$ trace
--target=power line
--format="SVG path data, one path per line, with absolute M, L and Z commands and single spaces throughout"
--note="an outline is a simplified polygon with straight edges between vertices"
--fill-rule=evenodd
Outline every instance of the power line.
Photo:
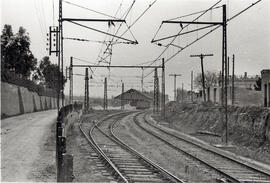
M 166 21 L 173 20 L 174 20 L 187 17 L 190 16 L 198 14 L 203 12 L 207 10 L 202 10 L 197 12 L 196 12 L 189 14 L 188 14 L 181 16 L 169 19 Z M 222 7 L 222 4 L 221 6 L 213 7 L 211 10 L 217 9 Z
M 53 26 L 55 26 L 55 22 L 54 24 L 55 18 L 54 5 L 54 0 L 52 0 L 52 4 L 53 14 Z
M 44 39 L 45 41 L 46 36 L 46 32 L 45 34 L 46 30 L 44 33 L 44 30 L 42 26 L 39 14 L 39 11 L 37 9 L 37 5 L 35 0 L 34 1 L 34 6 L 36 13 L 37 17 L 36 15 L 38 21 L 41 33 L 41 35 Z
M 165 63 L 167 63 L 169 61 L 182 51 L 196 42 L 200 40 L 217 29 L 222 26 L 220 25 L 217 26 L 206 33 L 199 37 L 195 40 L 192 42 L 188 44 L 182 49 L 178 51 L 166 60 Z M 261 1 L 262 0 L 260 0 L 256 1 L 257 2 L 251 4 L 251 5 L 239 12 L 233 16 L 231 18 L 227 19 L 227 23 L 228 22 L 235 18 L 247 10 L 255 5 Z M 152 71 L 148 73 L 148 74 L 143 77 L 146 77 L 150 75 L 150 74 L 154 72 L 154 70 L 152 70 Z M 162 53 L 158 58 L 164 53 L 163 51 Z
M 108 17 L 117 19 L 116 17 L 103 13 L 89 8 L 73 3 L 72 3 L 68 1 L 63 0 L 63 2 L 64 2 L 71 5 L 84 9 L 89 11 L 94 12 L 98 14 L 103 15 Z
M 203 12 L 203 13 L 196 17 L 193 21 L 196 21 L 197 20 L 202 16 L 208 11 L 214 7 L 219 3 L 222 1 L 220 0 L 217 2 L 209 8 Z M 177 36 L 175 36 L 172 40 L 161 53 L 157 58 L 158 59 L 163 55 L 168 48 L 169 48 L 170 44 L 174 42 Z M 189 26 L 191 24 L 188 24 L 184 26 L 178 33 L 178 34 L 182 32 L 182 30 Z M 152 61 L 154 62 L 149 65 L 151 65 L 157 61 Z M 154 41 L 155 40 L 150 41 L 153 43 Z M 148 73 L 145 77 L 149 75 Z M 152 69 L 151 74 L 153 71 Z

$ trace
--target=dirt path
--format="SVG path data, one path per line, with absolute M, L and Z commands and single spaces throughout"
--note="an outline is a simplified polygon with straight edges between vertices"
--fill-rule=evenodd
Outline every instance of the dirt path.
M 34 181 L 55 181 L 55 166 L 55 159 L 54 140 L 53 142 L 54 137 L 53 133 L 54 129 L 54 123 L 56 119 L 56 112 L 57 111 L 53 110 L 46 111 L 26 114 L 18 116 L 5 119 L 1 121 L 1 181 L 21 181 L 25 182 Z

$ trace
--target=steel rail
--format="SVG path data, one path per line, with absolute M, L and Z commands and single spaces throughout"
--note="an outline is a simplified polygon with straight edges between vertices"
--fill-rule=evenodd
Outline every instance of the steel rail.
M 89 138 L 88 136 L 84 130 L 83 131 L 81 124 L 82 124 L 81 121 L 79 127 L 81 131 L 84 135 L 85 137 L 92 146 L 96 151 L 98 154 L 102 156 L 102 157 L 110 166 L 117 174 L 122 180 L 123 181 L 127 183 L 129 182 L 125 177 L 118 169 L 110 159 L 102 150 L 97 144 L 94 139 L 93 139 L 91 134 L 93 130 L 96 126 L 97 125 L 92 125 L 94 126 L 90 129 L 89 134 Z M 110 118 L 115 115 L 117 115 L 115 116 L 119 115 L 123 113 L 116 113 L 118 114 L 113 114 L 108 116 L 101 120 L 102 121 L 106 120 Z
M 270 178 L 270 174 L 264 171 L 253 167 L 245 163 L 238 160 L 234 159 L 233 158 L 220 153 L 212 150 L 208 148 L 191 141 L 176 135 L 166 130 L 161 127 L 155 125 L 149 122 L 146 118 L 146 115 L 148 114 L 145 113 L 143 118 L 146 123 L 151 126 L 161 131 L 166 134 L 174 137 L 180 140 L 184 141 L 193 145 L 197 147 L 212 153 L 222 157 L 223 158 L 227 159 L 233 162 L 243 166 L 247 168 L 260 173 L 266 176 L 269 176 Z M 228 176 L 231 179 L 236 182 L 240 182 L 239 180 L 224 172 L 202 160 L 190 154 L 191 156 L 209 166 L 213 168 L 219 172 L 223 174 Z M 168 145 L 172 143 L 168 142 L 162 138 L 157 135 L 152 133 L 151 131 L 144 128 L 139 124 L 137 122 L 136 124 L 147 131 L 149 131 L 152 135 L 156 136 L 163 141 L 166 141 Z M 182 151 L 184 151 L 177 147 L 172 144 L 173 146 Z M 183 152 L 187 153 L 186 151 Z
M 153 162 L 149 159 L 142 155 L 138 152 L 133 149 L 123 142 L 117 137 L 113 135 L 112 131 L 110 131 L 113 136 L 114 137 L 112 137 L 107 134 L 102 130 L 98 127 L 99 124 L 104 121 L 110 118 L 111 116 L 108 118 L 104 118 L 106 119 L 101 120 L 97 123 L 96 123 L 92 129 L 95 127 L 103 134 L 111 140 L 118 144 L 121 147 L 129 151 L 129 153 L 130 153 L 135 156 L 142 160 L 152 167 L 158 170 L 163 176 L 166 175 L 165 178 L 170 178 L 168 179 L 173 180 L 177 182 L 184 183 L 184 181 L 180 179 L 166 170 L 160 166 Z M 135 112 L 125 112 L 116 114 L 115 113 L 115 117 L 117 115 L 129 113 L 128 114 L 133 113 Z M 120 120 L 115 120 L 113 123 L 114 124 Z M 110 130 L 112 130 L 112 124 L 110 126 Z
M 145 128 L 140 125 L 137 119 L 137 117 L 139 114 L 136 116 L 135 116 L 134 120 L 135 124 L 148 133 L 160 140 L 174 149 L 183 153 L 189 156 L 194 159 L 195 159 L 205 165 L 209 167 L 226 176 L 226 177 L 230 177 L 231 181 L 232 179 L 234 182 L 241 183 L 236 179 L 232 178 L 228 175 L 221 171 L 217 169 L 213 166 L 208 164 L 208 163 L 189 153 L 175 146 L 171 143 L 161 137 L 149 130 Z
M 182 183 L 184 183 L 184 181 L 179 178 L 168 171 L 164 169 L 164 168 L 159 165 L 155 163 L 151 160 L 145 156 L 144 156 L 134 149 L 132 148 L 121 140 L 119 137 L 117 137 L 113 130 L 115 125 L 118 122 L 116 121 L 110 125 L 110 133 L 111 133 L 113 137 L 115 142 L 116 142 L 122 146 L 127 149 L 131 152 L 136 156 L 142 159 L 146 162 L 153 167 L 157 169 L 162 173 L 172 178 L 174 179 L 172 180 Z

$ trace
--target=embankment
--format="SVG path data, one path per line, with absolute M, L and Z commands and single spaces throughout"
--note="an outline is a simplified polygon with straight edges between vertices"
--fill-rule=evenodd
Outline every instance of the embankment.
M 246 148 L 254 152 L 252 156 L 256 156 L 257 152 L 269 154 L 270 150 L 270 111 L 268 108 L 252 106 L 243 107 L 229 106 L 228 109 L 228 138 L 229 142 L 237 147 L 241 147 Z M 197 132 L 209 132 L 209 134 L 215 134 L 219 135 L 223 138 L 223 142 L 225 135 L 225 119 L 222 123 L 222 108 L 211 104 L 190 104 L 180 105 L 172 102 L 167 104 L 166 111 L 166 120 L 171 128 L 175 128 L 183 132 L 188 133 L 193 135 L 200 134 Z M 270 163 L 270 156 L 269 155 L 268 159 Z

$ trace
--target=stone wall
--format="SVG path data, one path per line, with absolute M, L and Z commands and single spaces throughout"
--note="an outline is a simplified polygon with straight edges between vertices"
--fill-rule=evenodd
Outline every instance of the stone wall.
M 2 82 L 1 83 L 1 117 L 5 117 L 17 115 L 25 113 L 27 113 L 45 110 L 53 109 L 57 108 L 57 99 L 53 97 L 43 96 L 39 96 L 36 92 L 32 92 L 27 89 L 27 88 L 8 83 Z M 61 105 L 61 100 L 60 103 Z

